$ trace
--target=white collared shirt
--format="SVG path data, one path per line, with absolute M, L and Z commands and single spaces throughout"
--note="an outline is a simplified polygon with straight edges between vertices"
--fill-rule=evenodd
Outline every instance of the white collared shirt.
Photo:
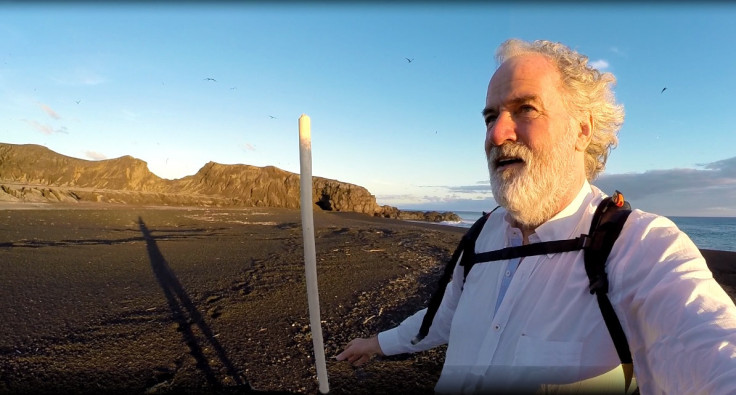
M 418 332 L 426 309 L 419 311 L 397 327 L 380 333 L 378 338 L 382 351 L 387 355 L 425 350 L 443 344 L 448 344 L 444 367 L 436 387 L 437 392 L 474 393 L 496 390 L 533 390 L 587 393 L 603 390 L 624 391 L 624 380 L 618 357 L 595 297 L 588 292 L 589 281 L 585 272 L 582 251 L 525 257 L 514 273 L 502 300 L 495 311 L 500 288 L 507 270 L 508 260 L 475 264 L 462 285 L 463 269 L 457 266 L 443 300 L 427 336 L 415 346 L 410 341 Z M 608 259 L 609 297 L 627 336 L 633 359 L 636 379 L 642 394 L 736 394 L 736 305 L 714 279 L 697 247 L 669 219 L 635 209 L 627 221 Z M 605 194 L 586 182 L 574 201 L 552 219 L 538 227 L 530 239 L 530 243 L 569 239 L 588 232 L 593 213 Z M 498 209 L 489 217 L 476 242 L 476 254 L 507 247 L 512 228 L 503 209 Z

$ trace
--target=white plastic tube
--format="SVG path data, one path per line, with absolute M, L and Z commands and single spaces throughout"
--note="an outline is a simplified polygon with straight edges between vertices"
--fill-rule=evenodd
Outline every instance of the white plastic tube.
M 302 114 L 299 119 L 300 155 L 300 201 L 304 251 L 306 281 L 310 322 L 314 351 L 315 361 L 320 392 L 324 394 L 329 393 L 329 386 L 328 382 L 321 324 L 317 275 L 313 213 L 312 186 L 311 127 L 311 120 L 306 114 Z

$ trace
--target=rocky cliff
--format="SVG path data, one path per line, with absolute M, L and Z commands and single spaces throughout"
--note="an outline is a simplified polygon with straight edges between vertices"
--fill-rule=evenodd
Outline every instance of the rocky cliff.
M 91 161 L 64 156 L 39 145 L 19 145 L 0 143 L 0 201 L 75 202 L 101 202 L 125 204 L 184 206 L 235 207 L 269 207 L 300 208 L 300 176 L 271 166 L 259 167 L 241 164 L 227 165 L 209 162 L 193 175 L 174 180 L 162 179 L 149 171 L 146 162 L 129 156 L 106 160 Z M 374 197 L 365 187 L 319 177 L 313 177 L 313 201 L 318 209 L 333 211 L 347 211 L 392 218 L 420 219 L 434 221 L 460 221 L 454 213 L 429 213 L 402 211 L 390 206 L 379 206 Z
M 62 187 L 73 187 L 122 190 L 156 191 L 169 182 L 155 175 L 148 170 L 146 162 L 129 156 L 125 156 L 115 159 L 96 161 L 91 161 L 74 158 L 59 154 L 40 145 L 16 145 L 0 143 L 0 180 L 37 185 L 44 185 Z

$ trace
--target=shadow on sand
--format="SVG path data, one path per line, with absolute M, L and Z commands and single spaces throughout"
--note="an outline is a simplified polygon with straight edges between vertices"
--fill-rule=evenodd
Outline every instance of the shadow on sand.
M 184 342 L 189 348 L 191 354 L 197 362 L 196 367 L 202 371 L 210 388 L 208 393 L 227 394 L 243 393 L 252 394 L 289 394 L 284 391 L 260 391 L 252 389 L 245 377 L 238 373 L 234 365 L 228 358 L 224 349 L 217 340 L 212 331 L 176 277 L 158 248 L 155 238 L 145 224 L 143 219 L 139 216 L 139 226 L 146 243 L 152 269 L 167 299 L 174 320 L 178 325 L 178 329 L 181 333 Z M 219 380 L 203 349 L 194 332 L 195 327 L 198 328 L 205 340 L 214 351 L 220 363 L 225 367 L 227 374 L 235 384 L 226 386 Z

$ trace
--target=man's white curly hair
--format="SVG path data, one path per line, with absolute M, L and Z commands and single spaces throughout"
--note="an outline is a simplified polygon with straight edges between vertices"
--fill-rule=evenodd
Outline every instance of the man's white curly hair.
M 575 119 L 586 120 L 590 116 L 592 123 L 591 141 L 586 151 L 585 160 L 586 175 L 589 181 L 594 180 L 604 169 L 608 155 L 618 142 L 617 134 L 624 120 L 624 110 L 622 105 L 616 103 L 613 91 L 616 81 L 614 75 L 608 72 L 602 73 L 588 65 L 588 57 L 580 54 L 560 43 L 542 40 L 528 42 L 517 39 L 509 39 L 500 45 L 496 53 L 496 59 L 499 65 L 509 58 L 519 55 L 532 53 L 546 56 L 552 60 L 560 72 L 564 91 L 565 106 Z

